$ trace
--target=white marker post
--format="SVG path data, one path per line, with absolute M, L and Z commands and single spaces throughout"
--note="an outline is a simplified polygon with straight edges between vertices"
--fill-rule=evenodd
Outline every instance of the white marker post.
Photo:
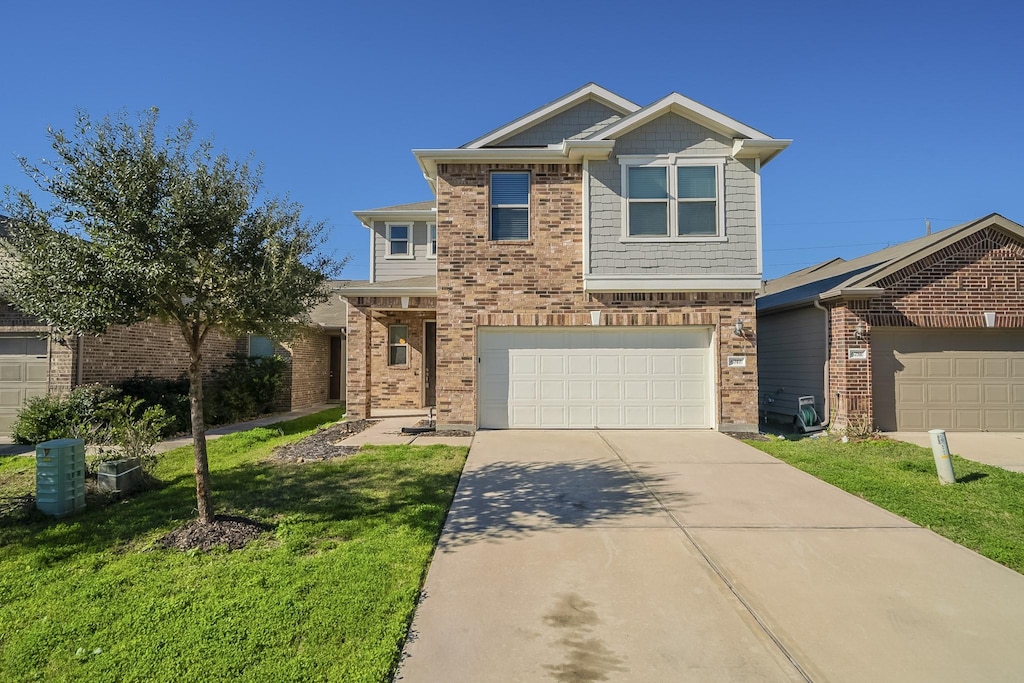
M 941 484 L 951 484 L 956 482 L 955 474 L 953 469 L 945 430 L 939 429 L 934 429 L 929 431 L 930 439 L 937 472 Z

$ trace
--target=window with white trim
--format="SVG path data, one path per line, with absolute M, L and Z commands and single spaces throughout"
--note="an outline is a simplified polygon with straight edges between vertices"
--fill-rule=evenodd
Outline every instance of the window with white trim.
M 675 158 L 654 159 L 645 163 L 630 163 L 623 158 L 623 194 L 625 201 L 625 236 L 631 238 L 694 239 L 720 237 L 724 235 L 723 194 L 724 160 Z
M 390 325 L 388 329 L 389 331 L 389 354 L 388 365 L 408 365 L 408 335 L 409 329 L 407 325 Z
M 490 239 L 496 241 L 529 239 L 529 212 L 530 172 L 492 172 L 490 178 Z
M 428 247 L 427 258 L 436 258 L 437 254 L 437 225 L 432 223 L 427 225 L 427 243 Z
M 388 223 L 386 226 L 387 233 L 386 235 L 388 244 L 387 251 L 388 258 L 413 258 L 412 241 L 412 236 L 413 228 L 412 224 L 394 224 Z

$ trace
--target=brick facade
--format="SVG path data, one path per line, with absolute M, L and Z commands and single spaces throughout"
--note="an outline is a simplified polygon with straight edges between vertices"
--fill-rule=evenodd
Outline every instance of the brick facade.
M 841 429 L 851 426 L 873 426 L 874 420 L 871 374 L 872 370 L 871 352 L 866 360 L 847 360 L 848 348 L 870 348 L 871 328 L 876 327 L 926 328 L 984 328 L 983 312 L 996 312 L 996 327 L 1024 328 L 1024 245 L 1003 232 L 992 228 L 984 228 L 879 280 L 875 285 L 886 289 L 883 294 L 869 301 L 849 301 L 830 305 L 830 381 L 834 406 L 831 427 Z M 855 338 L 858 322 L 863 327 L 863 339 Z
M 115 384 L 136 375 L 173 379 L 187 372 L 189 361 L 189 352 L 179 329 L 175 326 L 154 321 L 144 321 L 127 327 L 119 326 L 111 327 L 105 335 L 84 337 L 81 384 Z M 203 344 L 204 374 L 208 377 L 213 371 L 231 363 L 230 353 L 245 352 L 245 340 L 211 331 Z
M 438 255 L 437 289 L 438 353 L 438 425 L 473 427 L 476 423 L 476 327 L 500 325 L 544 326 L 551 325 L 590 325 L 590 311 L 604 311 L 604 325 L 636 326 L 651 325 L 698 325 L 715 327 L 716 388 L 715 420 L 724 428 L 750 428 L 757 425 L 756 334 L 753 292 L 592 294 L 583 290 L 583 198 L 581 166 L 568 164 L 518 165 L 439 164 L 437 182 Z M 495 170 L 525 170 L 531 173 L 530 240 L 497 242 L 489 240 L 489 174 Z M 724 368 L 729 355 L 746 356 L 745 368 Z M 745 330 L 741 337 L 732 333 L 736 319 L 743 319 Z
M 304 331 L 293 339 L 280 345 L 278 351 L 286 361 L 287 367 L 276 405 L 279 410 L 295 410 L 328 402 L 329 358 L 329 334 L 319 330 L 308 329 Z

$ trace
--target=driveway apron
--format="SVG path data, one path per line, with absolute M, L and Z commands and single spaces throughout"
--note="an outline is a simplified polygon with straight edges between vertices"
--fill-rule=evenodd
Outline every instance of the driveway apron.
M 1019 680 L 1024 661 L 1024 577 L 724 435 L 706 431 L 502 431 L 477 434 L 425 584 L 396 679 L 410 682 L 459 681 L 908 681 Z

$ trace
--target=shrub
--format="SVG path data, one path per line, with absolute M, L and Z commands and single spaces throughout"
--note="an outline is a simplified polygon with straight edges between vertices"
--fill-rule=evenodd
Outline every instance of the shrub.
M 121 394 L 120 390 L 99 385 L 87 385 L 75 388 L 66 396 L 46 396 L 31 398 L 19 412 L 12 428 L 11 436 L 16 443 L 35 444 L 58 438 L 83 438 L 87 441 L 94 442 L 97 425 L 103 421 L 99 415 L 107 402 L 117 399 Z
M 150 474 L 157 459 L 153 448 L 161 439 L 162 432 L 172 420 L 160 405 L 144 407 L 144 400 L 128 397 L 123 397 L 118 400 L 111 400 L 103 405 L 99 416 L 101 428 L 96 432 L 104 439 L 95 443 L 117 446 L 116 450 L 101 450 L 95 460 L 99 461 L 122 458 L 138 458 L 145 472 Z
M 70 437 L 71 433 L 71 426 L 68 422 L 65 402 L 63 398 L 58 396 L 41 396 L 29 398 L 18 414 L 11 430 L 11 437 L 18 444 L 34 444 L 58 438 Z
M 233 353 L 233 363 L 215 372 L 208 394 L 206 419 L 211 424 L 235 422 L 267 412 L 272 408 L 276 393 L 284 376 L 285 362 L 280 356 L 252 357 Z
M 142 400 L 145 407 L 161 407 L 170 421 L 161 431 L 162 436 L 167 437 L 191 430 L 191 423 L 188 380 L 183 375 L 176 379 L 166 379 L 147 376 L 136 375 L 129 379 L 122 381 L 118 386 L 125 396 Z

